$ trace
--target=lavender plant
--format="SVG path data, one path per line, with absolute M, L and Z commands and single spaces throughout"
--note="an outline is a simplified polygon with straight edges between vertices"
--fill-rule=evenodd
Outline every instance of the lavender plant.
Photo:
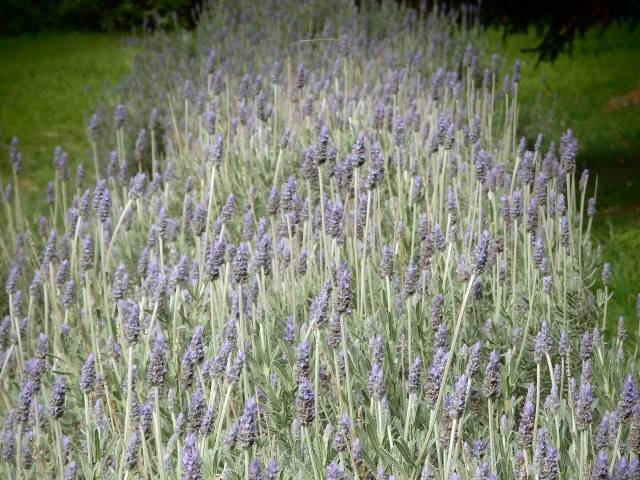
M 43 220 L 30 223 L 19 201 L 19 182 L 3 190 L 5 233 L 1 236 L 7 305 L 0 328 L 1 467 L 6 478 L 154 478 L 341 479 L 640 478 L 640 408 L 636 378 L 639 367 L 622 319 L 617 332 L 607 330 L 610 265 L 601 260 L 589 239 L 596 195 L 587 173 L 576 179 L 578 143 L 570 130 L 549 145 L 517 138 L 519 63 L 511 67 L 484 53 L 475 9 L 412 11 L 391 2 L 357 13 L 350 2 L 250 2 L 242 0 L 205 8 L 194 32 L 168 35 L 160 32 L 145 39 L 132 76 L 123 83 L 111 117 L 92 115 L 88 129 L 96 185 L 84 187 L 84 172 L 69 180 L 66 153 L 57 149 Z M 22 173 L 17 139 L 8 148 L 15 178 Z

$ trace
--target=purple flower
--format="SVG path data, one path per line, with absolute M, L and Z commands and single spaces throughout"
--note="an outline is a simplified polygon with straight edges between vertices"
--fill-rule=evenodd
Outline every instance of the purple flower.
M 410 260 L 405 273 L 405 292 L 407 297 L 411 296 L 415 294 L 418 287 L 419 271 L 414 264 L 413 260 Z
M 424 196 L 424 184 L 422 176 L 414 176 L 412 182 L 410 192 L 410 203 L 414 205 L 419 204 L 423 200 Z
M 588 199 L 587 214 L 590 218 L 595 216 L 597 212 L 596 205 L 596 201 L 594 197 L 591 197 Z
M 328 465 L 327 469 L 327 473 L 326 480 L 344 480 L 344 471 L 338 463 L 334 461 Z
M 464 374 L 459 377 L 454 386 L 453 393 L 450 398 L 450 401 L 447 410 L 449 417 L 453 419 L 458 418 L 464 410 L 466 402 L 468 383 L 468 377 Z
M 267 480 L 276 480 L 277 477 L 279 472 L 279 469 L 277 461 L 275 458 L 270 458 L 267 463 L 266 470 L 266 474 Z
M 581 342 L 580 353 L 583 362 L 589 360 L 591 353 L 592 346 L 592 342 L 590 334 L 588 331 L 585 331 L 582 336 Z
M 61 417 L 64 413 L 64 406 L 66 390 L 66 380 L 64 376 L 56 375 L 53 386 L 52 391 L 51 397 L 49 403 L 49 414 L 52 418 L 57 419 Z
M 19 396 L 18 403 L 16 410 L 16 419 L 23 425 L 27 423 L 29 419 L 33 397 L 37 390 L 36 382 L 32 379 L 27 377 L 23 382 Z
M 486 462 L 482 462 L 484 463 L 479 464 L 476 471 L 474 479 L 477 480 L 491 480 L 496 477 L 491 475 L 490 466 Z
M 146 132 L 144 128 L 139 130 L 138 135 L 136 139 L 134 153 L 134 158 L 139 162 L 141 162 L 143 158 L 145 153 L 146 143 Z
M 433 330 L 436 332 L 443 319 L 444 307 L 444 296 L 441 294 L 436 294 L 434 297 L 431 309 L 431 316 L 432 314 L 431 325 Z
M 115 273 L 112 288 L 112 294 L 115 300 L 121 300 L 125 295 L 128 288 L 129 282 L 129 277 L 124 265 L 119 265 Z
M 237 284 L 241 284 L 245 282 L 247 278 L 248 272 L 248 264 L 249 254 L 248 247 L 246 243 L 241 243 L 236 250 L 235 256 L 233 262 L 233 270 L 234 280 Z
M 258 405 L 255 397 L 250 397 L 245 403 L 244 410 L 239 422 L 238 437 L 238 442 L 242 448 L 250 448 L 256 441 L 258 434 Z
M 485 370 L 484 376 L 484 380 L 482 384 L 482 390 L 485 397 L 494 399 L 499 395 L 501 390 L 500 371 L 500 359 L 497 352 L 494 350 L 489 355 L 489 361 Z
M 339 268 L 336 275 L 335 296 L 335 302 L 334 304 L 337 311 L 341 314 L 347 313 L 349 311 L 351 300 L 351 274 L 348 266 L 346 263 L 342 263 Z
M 15 294 L 18 280 L 18 276 L 19 272 L 18 266 L 14 263 L 11 267 L 5 285 L 5 289 L 8 295 Z
M 432 364 L 427 371 L 426 383 L 425 384 L 425 394 L 427 402 L 427 406 L 431 409 L 435 408 L 435 407 L 441 386 L 444 369 L 449 354 L 443 348 L 438 348 L 434 356 Z
M 636 455 L 636 457 L 640 456 L 640 409 L 636 406 L 631 417 L 630 421 L 630 425 L 627 442 L 630 450 Z
M 323 326 L 327 321 L 327 311 L 329 302 L 330 292 L 325 286 L 322 290 L 318 296 L 314 298 L 310 308 L 310 319 L 313 324 L 319 327 Z
M 69 279 L 69 263 L 66 259 L 61 262 L 60 263 L 58 271 L 56 277 L 56 282 L 58 286 L 63 286 Z
M 146 173 L 139 173 L 132 179 L 131 184 L 129 191 L 129 197 L 134 200 L 138 199 L 142 195 L 146 178 Z
M 14 437 L 13 432 L 10 428 L 6 428 L 2 433 L 1 439 L 2 441 L 2 459 L 9 464 L 14 461 L 15 445 L 15 441 Z
M 249 465 L 249 476 L 248 480 L 263 480 L 262 473 L 262 467 L 259 458 L 255 457 L 251 461 Z
M 598 457 L 594 460 L 591 477 L 594 480 L 606 480 L 610 479 L 609 470 L 609 464 L 606 450 L 599 450 Z
M 631 418 L 635 405 L 638 404 L 639 397 L 638 392 L 638 388 L 635 380 L 632 375 L 628 374 L 624 380 L 620 394 L 620 399 L 618 405 L 618 412 L 622 420 L 627 421 Z
M 140 441 L 137 432 L 133 431 L 131 434 L 129 444 L 125 453 L 124 459 L 124 463 L 125 469 L 130 470 L 134 468 L 137 463 L 138 459 L 138 450 Z
M 521 413 L 519 428 L 517 434 L 517 443 L 520 448 L 525 448 L 531 445 L 533 437 L 533 427 L 535 411 L 535 407 L 533 402 L 534 388 L 531 383 L 528 390 L 526 399 L 523 407 Z
M 482 345 L 480 341 L 476 342 L 471 350 L 465 371 L 465 375 L 470 379 L 473 377 L 478 370 L 480 365 L 480 354 Z
M 394 251 L 392 246 L 388 245 L 384 245 L 382 250 L 380 268 L 381 276 L 385 278 L 389 278 L 393 275 L 394 265 Z
M 283 339 L 288 343 L 293 343 L 295 340 L 295 325 L 294 325 L 292 317 L 289 317 L 285 326 L 283 334 Z
M 298 382 L 298 390 L 296 395 L 295 406 L 296 406 L 297 418 L 301 426 L 305 427 L 311 424 L 315 418 L 315 395 L 310 381 L 305 377 L 301 377 Z
M 534 357 L 535 363 L 540 363 L 544 354 L 549 354 L 552 346 L 552 339 L 550 334 L 549 327 L 547 321 L 542 321 L 541 328 L 536 337 L 535 344 Z
M 476 275 L 481 273 L 486 263 L 488 255 L 488 249 L 490 237 L 488 231 L 484 230 L 482 233 L 479 240 L 474 249 L 473 258 L 473 268 Z
M 570 129 L 561 137 L 560 146 L 560 158 L 565 174 L 572 174 L 575 170 L 576 164 L 575 160 L 578 148 L 578 143 L 573 134 L 572 130 Z
M 158 334 L 154 341 L 147 371 L 147 380 L 150 385 L 154 387 L 159 387 L 163 385 L 165 376 L 168 370 L 167 365 L 167 357 L 168 355 L 166 343 L 164 337 L 160 334 Z
M 93 268 L 93 240 L 90 234 L 88 234 L 83 238 L 80 262 L 83 271 L 87 272 Z
M 609 262 L 605 262 L 603 266 L 602 273 L 602 279 L 604 286 L 608 286 L 610 282 L 612 274 L 611 273 L 611 265 Z
M 393 125 L 392 132 L 394 144 L 396 147 L 400 147 L 404 142 L 405 138 L 404 125 L 404 120 L 401 115 L 396 115 Z
M 420 387 L 420 383 L 422 366 L 422 362 L 421 358 L 417 355 L 409 369 L 407 384 L 407 391 L 411 394 L 416 394 Z
M 298 347 L 295 368 L 296 378 L 305 377 L 309 377 L 310 365 L 310 346 L 308 342 L 302 341 Z
M 578 429 L 582 431 L 588 429 L 593 420 L 593 407 L 594 399 L 591 386 L 587 381 L 581 384 L 576 406 L 576 422 Z
M 82 368 L 80 382 L 81 389 L 84 393 L 88 394 L 93 390 L 95 383 L 95 361 L 93 353 L 89 353 L 85 362 Z
M 204 330 L 202 325 L 197 325 L 194 329 L 191 339 L 190 343 L 189 348 L 193 353 L 194 359 L 197 363 L 204 359 L 204 353 L 203 334 Z
M 632 477 L 630 471 L 629 464 L 628 460 L 624 457 L 623 457 L 616 463 L 613 474 L 613 479 L 618 480 L 624 480 L 632 478 L 637 478 L 636 476 Z
M 236 384 L 239 382 L 242 371 L 245 364 L 245 354 L 242 350 L 236 354 L 234 361 L 228 369 L 226 376 L 227 383 L 232 384 Z
M 347 450 L 348 446 L 348 441 L 350 434 L 351 422 L 349 416 L 343 412 L 340 417 L 334 436 L 333 440 L 332 445 L 335 450 L 339 452 L 343 452 Z
M 126 302 L 126 310 L 124 322 L 124 336 L 127 344 L 131 346 L 137 344 L 140 333 L 140 322 L 139 318 L 140 314 L 140 308 L 136 302 L 130 300 Z
M 199 452 L 196 443 L 196 436 L 192 433 L 188 433 L 184 441 L 181 457 L 181 469 L 182 473 L 181 480 L 202 480 L 201 463 Z
M 369 168 L 367 180 L 368 188 L 372 190 L 376 189 L 382 182 L 384 178 L 384 169 L 385 165 L 384 158 L 380 151 L 380 148 L 378 144 L 374 144 L 371 148 L 371 164 Z
M 206 408 L 206 403 L 203 397 L 202 389 L 197 388 L 191 396 L 191 400 L 189 406 L 188 421 L 189 431 L 196 433 L 201 429 Z
M 216 280 L 219 276 L 221 267 L 224 263 L 224 256 L 226 245 L 224 240 L 218 240 L 212 245 L 207 246 L 205 258 L 205 272 L 209 280 L 212 281 Z
M 77 469 L 76 464 L 74 461 L 70 461 L 67 465 L 65 470 L 64 477 L 65 480 L 75 480 L 76 476 L 76 473 Z
M 128 112 L 126 106 L 120 104 L 115 107 L 114 114 L 114 124 L 116 129 L 121 129 L 124 125 L 126 121 Z
M 374 363 L 372 366 L 371 371 L 368 382 L 368 390 L 371 396 L 376 400 L 381 400 L 384 395 L 385 386 L 384 377 L 384 372 L 382 366 L 378 363 Z
M 609 447 L 610 441 L 611 412 L 605 412 L 602 417 L 601 421 L 598 427 L 595 437 L 594 443 L 597 449 L 604 449 Z

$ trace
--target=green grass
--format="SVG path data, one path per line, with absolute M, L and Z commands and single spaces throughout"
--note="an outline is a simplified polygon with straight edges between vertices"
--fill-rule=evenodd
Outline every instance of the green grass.
M 580 143 L 579 164 L 589 169 L 598 179 L 598 215 L 594 224 L 594 237 L 601 247 L 604 259 L 611 261 L 614 274 L 612 282 L 613 295 L 609 318 L 614 321 L 621 313 L 635 325 L 635 296 L 640 289 L 640 214 L 640 64 L 637 60 L 640 53 L 640 35 L 626 27 L 616 25 L 604 31 L 594 30 L 576 41 L 571 55 L 561 55 L 555 63 L 538 63 L 536 53 L 522 51 L 536 45 L 537 39 L 534 33 L 509 36 L 505 43 L 499 30 L 487 30 L 487 49 L 499 51 L 505 65 L 512 65 L 514 58 L 522 60 L 522 80 L 519 88 L 521 131 L 533 141 L 538 132 L 542 132 L 547 140 L 556 139 L 568 128 L 572 128 Z
M 52 174 L 53 149 L 59 145 L 68 152 L 72 167 L 81 162 L 90 167 L 89 145 L 86 135 L 87 121 L 92 111 L 103 99 L 109 85 L 113 84 L 130 70 L 132 51 L 125 46 L 125 34 L 79 33 L 63 33 L 0 39 L 0 136 L 3 146 L 0 156 L 0 174 L 5 182 L 10 171 L 7 155 L 7 146 L 12 136 L 19 136 L 25 172 L 21 176 L 21 185 L 26 202 L 41 200 L 45 194 L 44 189 Z

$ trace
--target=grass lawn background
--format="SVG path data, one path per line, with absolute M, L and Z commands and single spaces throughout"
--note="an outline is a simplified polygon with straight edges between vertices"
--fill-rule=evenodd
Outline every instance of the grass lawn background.
M 534 33 L 509 36 L 504 42 L 500 31 L 491 29 L 486 32 L 484 42 L 487 52 L 498 51 L 507 69 L 517 57 L 522 60 L 522 78 L 519 89 L 521 131 L 533 141 L 539 131 L 547 139 L 557 139 L 568 128 L 572 128 L 581 145 L 578 159 L 581 167 L 587 167 L 598 180 L 598 214 L 594 227 L 594 236 L 602 248 L 603 258 L 611 262 L 613 269 L 612 289 L 614 293 L 609 311 L 610 322 L 614 322 L 620 314 L 626 315 L 628 328 L 636 328 L 635 297 L 640 287 L 640 34 L 622 26 L 613 26 L 605 31 L 594 30 L 575 42 L 572 55 L 561 55 L 555 63 L 537 63 L 537 54 L 521 50 L 537 45 Z M 0 174 L 5 184 L 11 171 L 7 154 L 8 143 L 13 136 L 19 136 L 24 166 L 21 182 L 23 203 L 26 207 L 38 205 L 29 212 L 34 216 L 43 205 L 47 182 L 52 174 L 53 149 L 60 144 L 69 154 L 71 167 L 84 162 L 88 176 L 91 170 L 86 128 L 89 116 L 113 84 L 130 70 L 134 52 L 126 44 L 126 34 L 67 33 L 0 39 L 0 137 L 3 147 L 0 153 Z
M 0 39 L 0 136 L 2 144 L 0 155 L 0 173 L 5 184 L 12 170 L 8 160 L 8 144 L 13 136 L 19 137 L 24 166 L 21 178 L 22 195 L 25 205 L 44 204 L 47 183 L 53 176 L 53 151 L 58 144 L 69 153 L 71 176 L 77 164 L 84 163 L 87 176 L 93 172 L 86 126 L 91 114 L 111 86 L 130 71 L 133 53 L 126 45 L 126 34 L 80 33 L 62 33 Z

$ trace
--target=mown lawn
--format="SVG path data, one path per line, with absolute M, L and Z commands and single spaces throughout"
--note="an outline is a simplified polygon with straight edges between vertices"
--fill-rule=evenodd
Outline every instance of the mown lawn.
M 11 171 L 7 156 L 7 145 L 12 137 L 17 136 L 20 140 L 20 149 L 23 155 L 24 173 L 20 176 L 25 204 L 43 199 L 46 194 L 46 185 L 52 174 L 53 149 L 59 145 L 69 153 L 70 162 L 74 169 L 76 164 L 83 163 L 87 166 L 91 165 L 86 130 L 87 121 L 92 111 L 108 93 L 108 88 L 131 69 L 132 51 L 126 47 L 126 34 L 78 33 L 62 33 L 0 39 L 0 135 L 2 146 L 0 154 L 0 174 L 5 184 Z
M 612 288 L 614 292 L 610 314 L 612 320 L 624 313 L 630 325 L 635 325 L 635 296 L 640 287 L 640 145 L 640 35 L 622 26 L 615 26 L 605 31 L 593 31 L 575 42 L 572 55 L 561 55 L 556 62 L 538 64 L 536 54 L 522 51 L 536 44 L 534 33 L 510 36 L 504 43 L 500 31 L 491 29 L 486 32 L 487 51 L 499 51 L 505 65 L 511 65 L 515 58 L 522 59 L 522 78 L 520 89 L 522 132 L 533 140 L 540 130 L 547 139 L 556 138 L 570 126 L 582 144 L 578 161 L 598 176 L 598 197 L 599 213 L 594 228 L 595 237 L 602 247 L 604 258 L 612 262 L 614 274 Z M 126 34 L 67 33 L 0 39 L 0 137 L 4 147 L 0 157 L 0 174 L 5 182 L 10 169 L 6 154 L 6 146 L 13 135 L 20 138 L 24 164 L 24 173 L 21 180 L 26 205 L 42 199 L 52 171 L 52 156 L 54 148 L 59 145 L 69 152 L 71 164 L 90 164 L 85 129 L 90 113 L 108 93 L 108 88 L 129 71 L 133 53 L 126 45 Z

